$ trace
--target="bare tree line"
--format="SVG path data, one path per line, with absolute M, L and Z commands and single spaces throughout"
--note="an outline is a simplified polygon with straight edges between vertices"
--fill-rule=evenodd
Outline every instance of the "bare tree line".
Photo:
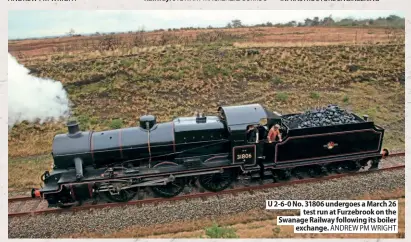
M 243 39 L 244 34 L 230 33 L 219 30 L 215 30 L 207 33 L 202 32 L 191 35 L 183 35 L 175 33 L 164 32 L 160 34 L 151 36 L 143 31 L 138 32 L 124 36 L 113 34 L 102 36 L 98 38 L 80 39 L 74 43 L 59 45 L 52 48 L 56 52 L 61 52 L 85 50 L 86 51 L 113 51 L 117 49 L 130 49 L 134 47 L 161 46 L 178 44 L 186 46 L 195 43 L 210 43 L 222 41 L 231 41 Z

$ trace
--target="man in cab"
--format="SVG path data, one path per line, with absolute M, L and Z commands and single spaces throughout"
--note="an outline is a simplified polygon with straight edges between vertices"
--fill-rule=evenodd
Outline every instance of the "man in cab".
M 274 124 L 276 125 L 272 126 L 268 134 L 267 138 L 269 143 L 280 141 L 281 143 L 282 139 L 280 131 L 280 125 L 278 124 Z

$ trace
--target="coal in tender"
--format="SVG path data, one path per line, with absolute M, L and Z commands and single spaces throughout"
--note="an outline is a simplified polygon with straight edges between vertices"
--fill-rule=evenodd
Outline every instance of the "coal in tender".
M 283 120 L 289 128 L 304 128 L 317 127 L 337 125 L 346 124 L 356 123 L 360 122 L 355 118 L 355 116 L 342 109 L 335 105 L 329 105 L 328 107 L 306 111 L 306 112 L 292 116 L 284 117 Z

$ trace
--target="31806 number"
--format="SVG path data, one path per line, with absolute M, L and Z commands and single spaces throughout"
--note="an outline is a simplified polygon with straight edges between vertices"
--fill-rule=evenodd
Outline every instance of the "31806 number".
M 238 154 L 237 157 L 238 160 L 243 159 L 247 159 L 252 158 L 252 154 L 248 153 L 249 154 Z

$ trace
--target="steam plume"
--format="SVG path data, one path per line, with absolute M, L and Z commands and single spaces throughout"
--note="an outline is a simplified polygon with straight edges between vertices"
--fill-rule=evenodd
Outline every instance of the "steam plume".
M 69 100 L 65 91 L 61 83 L 50 79 L 44 79 L 29 75 L 29 70 L 22 65 L 20 65 L 14 57 L 9 52 L 8 57 L 8 126 L 9 130 L 17 123 L 22 121 L 35 122 L 39 121 L 41 123 L 48 121 L 57 120 L 61 118 L 67 118 L 69 114 L 70 108 Z

